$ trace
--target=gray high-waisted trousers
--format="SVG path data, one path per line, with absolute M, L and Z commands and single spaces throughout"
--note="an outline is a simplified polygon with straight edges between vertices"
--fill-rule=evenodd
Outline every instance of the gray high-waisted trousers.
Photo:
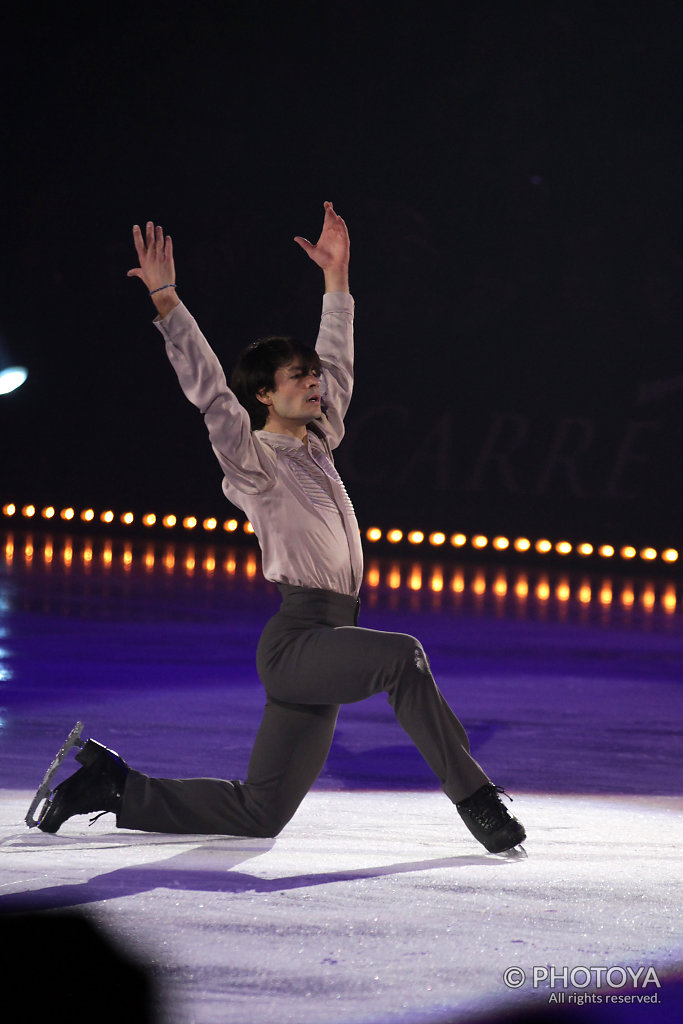
M 467 735 L 436 686 L 422 645 L 409 635 L 357 628 L 358 600 L 331 592 L 281 585 L 282 606 L 265 627 L 257 649 L 257 666 L 267 697 L 263 718 L 252 749 L 246 782 L 214 779 L 158 779 L 130 770 L 117 823 L 122 828 L 173 833 L 274 837 L 287 824 L 321 771 L 330 748 L 340 705 L 359 701 L 384 691 L 399 723 L 413 741 L 455 804 L 490 780 L 470 755 Z

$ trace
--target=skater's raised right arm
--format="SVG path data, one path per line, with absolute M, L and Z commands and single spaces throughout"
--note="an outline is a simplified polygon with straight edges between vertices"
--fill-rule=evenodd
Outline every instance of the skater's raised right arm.
M 196 322 L 177 295 L 172 238 L 164 233 L 162 227 L 148 221 L 144 235 L 137 224 L 132 231 L 140 266 L 129 271 L 127 276 L 142 279 L 159 314 L 154 323 L 165 339 L 167 355 L 176 372 L 184 394 L 200 411 L 204 417 L 214 451 L 227 479 L 244 493 L 257 493 L 271 487 L 273 482 L 273 466 L 269 451 L 253 443 L 249 415 L 228 386 L 220 363 Z

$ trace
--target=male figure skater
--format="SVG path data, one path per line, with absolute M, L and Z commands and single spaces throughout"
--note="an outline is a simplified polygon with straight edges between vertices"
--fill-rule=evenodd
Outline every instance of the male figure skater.
M 240 356 L 229 388 L 219 362 L 177 294 L 172 239 L 150 221 L 144 233 L 135 225 L 134 241 L 140 265 L 128 274 L 142 279 L 158 311 L 156 322 L 185 395 L 203 414 L 213 449 L 224 472 L 223 491 L 250 519 L 262 549 L 264 576 L 277 584 L 283 601 L 279 611 L 266 625 L 257 648 L 257 666 L 267 699 L 245 780 L 151 778 L 130 768 L 118 755 L 92 740 L 83 743 L 76 758 L 83 766 L 51 792 L 37 826 L 53 834 L 71 815 L 112 810 L 122 828 L 171 833 L 275 837 L 288 822 L 321 771 L 330 747 L 340 706 L 385 691 L 398 721 L 417 746 L 473 835 L 492 853 L 513 849 L 525 839 L 524 828 L 503 806 L 497 788 L 471 756 L 466 732 L 440 693 L 421 644 L 412 636 L 364 629 L 357 626 L 363 555 L 355 513 L 331 456 L 343 437 L 343 420 L 351 398 L 353 302 L 348 285 L 349 239 L 346 224 L 327 201 L 321 235 L 316 245 L 298 236 L 295 240 L 323 271 L 325 286 L 321 324 L 315 350 L 280 337 L 251 344 Z

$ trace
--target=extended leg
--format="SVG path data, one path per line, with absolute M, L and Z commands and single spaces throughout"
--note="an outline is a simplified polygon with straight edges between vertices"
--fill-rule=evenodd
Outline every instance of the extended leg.
M 117 823 L 121 827 L 146 831 L 199 834 L 219 834 L 268 837 L 276 836 L 293 815 L 322 769 L 332 741 L 338 710 L 336 705 L 296 705 L 269 699 L 251 754 L 246 782 L 202 778 L 177 780 L 150 778 L 134 770 L 130 773 Z

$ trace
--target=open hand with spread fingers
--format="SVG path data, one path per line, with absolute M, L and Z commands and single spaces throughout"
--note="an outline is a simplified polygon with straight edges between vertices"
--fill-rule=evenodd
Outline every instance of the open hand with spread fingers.
M 140 265 L 128 271 L 127 276 L 140 278 L 146 286 L 159 312 L 163 315 L 180 302 L 175 293 L 176 278 L 173 251 L 173 243 L 170 235 L 164 236 L 162 227 L 148 220 L 144 237 L 138 224 L 133 226 L 133 238 Z

